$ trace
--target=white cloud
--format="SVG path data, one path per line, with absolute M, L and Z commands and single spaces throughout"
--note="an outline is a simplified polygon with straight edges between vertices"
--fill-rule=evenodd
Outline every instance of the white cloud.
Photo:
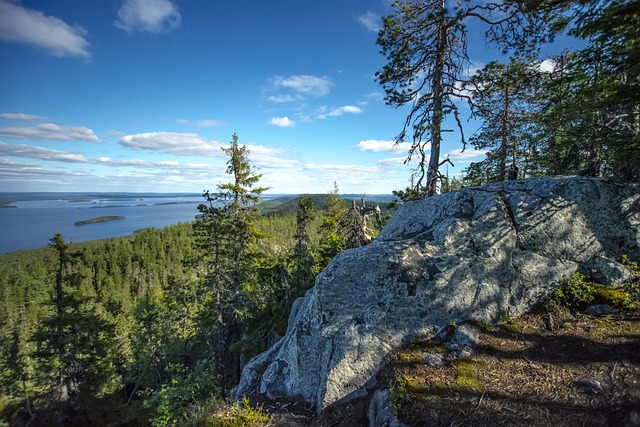
M 284 117 L 275 117 L 270 119 L 269 122 L 272 125 L 280 127 L 292 127 L 295 125 L 295 121 L 291 120 L 287 117 L 286 116 Z
M 300 98 L 299 96 L 294 96 L 290 94 L 285 94 L 283 95 L 278 95 L 270 96 L 266 99 L 274 103 L 286 103 L 293 102 L 301 99 Z
M 392 166 L 390 167 L 402 166 L 404 165 L 407 158 L 405 157 L 395 157 L 393 158 L 389 158 L 380 160 L 379 163 L 384 166 Z
M 411 143 L 405 142 L 401 143 L 397 143 L 392 140 L 375 140 L 364 140 L 359 142 L 356 147 L 357 151 L 374 152 L 387 152 L 391 153 L 398 152 L 407 152 L 411 147 Z
M 41 141 L 48 141 L 52 140 L 61 141 L 69 141 L 74 140 L 96 142 L 100 141 L 93 130 L 86 127 L 78 126 L 62 126 L 50 123 L 44 123 L 29 127 L 6 127 L 0 128 L 0 136 L 15 139 L 25 139 Z
M 87 163 L 90 161 L 82 155 L 63 151 L 49 149 L 42 147 L 19 144 L 13 144 L 2 142 L 0 140 L 0 155 L 5 156 L 28 158 L 49 161 L 54 161 L 74 163 Z
M 556 62 L 552 59 L 544 59 L 539 65 L 539 71 L 549 73 L 554 71 L 556 66 Z
M 0 0 L 0 39 L 11 42 L 23 43 L 37 46 L 46 49 L 56 57 L 77 56 L 90 59 L 89 44 L 86 38 L 87 31 L 77 25 L 73 27 L 58 18 L 44 15 L 44 12 L 28 9 L 18 4 Z
M 296 165 L 298 162 L 297 160 L 287 159 L 280 156 L 281 150 L 270 148 L 263 145 L 246 145 L 249 154 L 250 162 L 254 165 L 264 168 L 273 168 L 277 169 L 290 168 Z
M 382 28 L 382 24 L 380 16 L 368 10 L 365 14 L 360 15 L 356 18 L 358 22 L 364 26 L 368 31 L 373 32 L 379 32 Z
M 288 77 L 277 76 L 273 78 L 273 83 L 276 88 L 281 88 L 290 89 L 300 94 L 318 97 L 326 96 L 330 91 L 333 84 L 332 80 L 326 76 L 321 77 L 312 75 L 293 75 Z
M 6 160 L 0 159 L 0 180 L 5 182 L 10 181 L 18 181 L 22 187 L 26 181 L 43 181 L 49 184 L 59 182 L 59 180 L 66 180 L 70 183 L 77 182 L 78 179 L 83 179 L 92 175 L 82 171 L 63 169 L 58 169 L 50 170 L 31 164 L 12 162 Z
M 21 113 L 2 113 L 1 115 L 0 113 L 0 118 L 11 120 L 30 121 L 35 121 L 44 120 L 44 118 L 40 116 Z
M 484 150 L 466 149 L 464 151 L 461 149 L 457 149 L 447 153 L 443 158 L 449 157 L 452 159 L 467 159 L 482 156 L 486 153 Z
M 223 125 L 223 122 L 216 120 L 211 119 L 197 120 L 192 120 L 180 119 L 175 122 L 188 126 L 201 127 L 218 127 Z
M 115 26 L 129 33 L 137 31 L 156 33 L 177 28 L 181 22 L 181 16 L 177 7 L 170 0 L 123 0 L 122 4 L 118 12 L 118 18 L 115 22 Z
M 327 113 L 321 114 L 318 115 L 318 118 L 323 119 L 330 116 L 340 116 L 346 113 L 353 114 L 358 114 L 363 111 L 358 107 L 350 105 L 346 105 L 338 108 L 336 108 Z
M 304 169 L 313 170 L 317 170 L 330 172 L 331 171 L 343 172 L 356 173 L 371 173 L 379 171 L 379 168 L 376 166 L 356 165 L 334 164 L 306 164 Z
M 483 69 L 486 65 L 486 63 L 478 61 L 475 61 L 471 62 L 470 60 L 466 73 L 467 77 L 471 77 Z
M 120 138 L 119 144 L 133 150 L 147 150 L 160 152 L 173 155 L 177 155 L 188 156 L 193 155 L 217 157 L 224 157 L 224 154 L 220 148 L 221 144 L 215 141 L 210 141 L 196 134 L 190 133 L 158 132 L 149 132 L 140 134 L 128 135 Z

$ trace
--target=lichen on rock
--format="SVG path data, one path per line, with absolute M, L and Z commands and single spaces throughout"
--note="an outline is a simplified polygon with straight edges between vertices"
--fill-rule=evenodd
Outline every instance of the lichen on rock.
M 640 186 L 635 184 L 622 187 L 593 179 L 568 177 L 511 181 L 462 190 L 402 205 L 375 241 L 369 245 L 340 253 L 318 277 L 292 316 L 286 335 L 268 351 L 256 357 L 244 368 L 240 384 L 235 391 L 236 399 L 255 392 L 276 400 L 300 400 L 315 407 L 318 412 L 330 405 L 363 395 L 375 386 L 375 378 L 390 351 L 417 336 L 432 336 L 452 322 L 473 321 L 496 322 L 501 315 L 520 316 L 544 297 L 560 282 L 597 257 L 616 260 L 623 254 L 637 254 L 640 235 Z M 615 261 L 606 261 L 609 267 L 618 267 Z

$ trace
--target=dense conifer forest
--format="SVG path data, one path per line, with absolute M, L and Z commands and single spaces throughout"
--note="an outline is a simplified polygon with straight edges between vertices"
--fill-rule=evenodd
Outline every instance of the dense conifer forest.
M 292 303 L 313 285 L 315 276 L 342 250 L 369 242 L 383 226 L 393 206 L 354 204 L 341 198 L 337 186 L 327 194 L 260 204 L 260 175 L 250 166 L 248 153 L 235 134 L 226 153 L 230 182 L 206 192 L 192 223 L 139 231 L 132 236 L 80 243 L 69 242 L 53 229 L 49 247 L 0 255 L 0 425 L 50 426 L 125 425 L 138 426 L 211 425 L 206 414 L 212 411 L 231 413 L 234 423 L 219 425 L 248 425 L 261 418 L 260 411 L 225 403 L 244 363 L 284 335 Z M 396 193 L 404 201 L 429 196 L 468 185 L 543 175 L 583 175 L 624 182 L 640 179 L 640 49 L 640 4 L 637 0 L 551 1 L 457 2 L 455 8 L 440 0 L 397 0 L 386 18 L 377 40 L 388 62 L 376 75 L 390 106 L 413 108 L 396 140 L 411 142 L 410 155 L 419 159 L 411 187 Z M 439 171 L 445 161 L 439 157 L 443 119 L 450 116 L 460 124 L 458 106 L 465 100 L 483 127 L 466 141 L 462 133 L 460 142 L 486 151 L 486 159 L 470 164 L 462 177 L 450 180 Z M 514 56 L 505 63 L 493 62 L 466 81 L 468 24 L 475 18 L 487 25 L 487 43 Z M 563 31 L 583 41 L 585 48 L 566 51 L 552 60 L 552 71 L 543 71 L 534 51 Z
M 49 247 L 0 255 L 0 341 L 0 407 L 3 423 L 23 421 L 32 425 L 148 425 L 166 425 L 193 415 L 193 411 L 213 396 L 221 396 L 221 384 L 215 370 L 215 352 L 212 348 L 216 326 L 213 305 L 206 287 L 206 269 L 198 260 L 197 228 L 194 221 L 156 229 L 143 229 L 131 236 L 76 243 L 66 242 L 63 236 L 53 235 Z M 258 205 L 255 221 L 258 238 L 250 244 L 255 273 L 244 284 L 239 326 L 243 333 L 229 344 L 230 358 L 242 363 L 264 349 L 285 332 L 291 303 L 311 286 L 315 276 L 337 252 L 343 249 L 337 226 L 340 216 L 347 212 L 351 202 L 340 197 L 335 189 L 331 194 L 284 198 Z M 239 364 L 234 372 L 225 372 L 227 390 L 236 382 Z

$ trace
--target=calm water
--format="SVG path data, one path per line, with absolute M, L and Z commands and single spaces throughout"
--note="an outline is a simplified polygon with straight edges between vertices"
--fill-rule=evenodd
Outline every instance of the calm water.
M 61 233 L 67 241 L 72 240 L 76 242 L 128 235 L 139 229 L 150 227 L 160 228 L 181 222 L 192 222 L 198 213 L 197 205 L 203 201 L 201 195 L 174 197 L 156 197 L 134 196 L 126 198 L 108 199 L 95 198 L 80 201 L 58 200 L 47 200 L 25 201 L 10 203 L 16 208 L 0 208 L 0 254 L 23 249 L 30 249 L 46 246 L 54 233 Z M 75 226 L 75 222 L 101 216 L 124 216 L 126 219 Z

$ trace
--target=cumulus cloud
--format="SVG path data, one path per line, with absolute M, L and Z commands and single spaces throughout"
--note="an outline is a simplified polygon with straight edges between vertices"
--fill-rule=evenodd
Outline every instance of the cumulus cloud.
M 1 113 L 0 118 L 10 120 L 31 121 L 35 121 L 44 120 L 44 118 L 40 116 L 21 113 Z
M 190 133 L 158 132 L 149 132 L 140 134 L 128 135 L 120 138 L 119 144 L 133 150 L 147 150 L 160 152 L 173 155 L 189 156 L 193 155 L 217 157 L 224 157 L 224 154 L 220 148 L 221 144 L 215 141 L 210 141 L 196 134 Z
M 224 124 L 220 121 L 211 119 L 197 120 L 192 120 L 180 119 L 175 121 L 180 124 L 188 126 L 199 127 L 218 127 Z
M 556 62 L 552 59 L 544 59 L 539 65 L 539 70 L 542 72 L 550 73 L 554 71 L 556 66 Z
M 275 88 L 281 88 L 290 89 L 300 94 L 318 97 L 328 95 L 333 85 L 332 80 L 326 76 L 304 75 L 293 75 L 288 77 L 277 76 L 273 78 L 273 81 Z
M 177 28 L 181 22 L 181 16 L 177 7 L 170 0 L 123 0 L 122 4 L 118 12 L 118 18 L 115 22 L 115 26 L 129 33 L 138 31 L 156 33 Z
M 467 159 L 482 156 L 486 153 L 484 150 L 466 149 L 464 151 L 461 149 L 457 149 L 447 153 L 447 157 L 448 156 L 453 159 Z
M 269 123 L 272 125 L 280 127 L 292 127 L 295 125 L 295 121 L 291 120 L 287 117 L 286 116 L 284 117 L 275 117 L 270 119 Z
M 89 160 L 80 154 L 56 150 L 49 149 L 42 147 L 19 144 L 13 144 L 2 142 L 0 140 L 0 155 L 5 156 L 29 158 L 48 161 L 54 161 L 74 163 L 87 163 Z
M 356 147 L 357 151 L 372 152 L 387 152 L 391 153 L 398 152 L 407 152 L 411 147 L 411 143 L 405 142 L 401 143 L 397 143 L 392 140 L 372 140 L 364 140 L 359 142 Z
M 287 159 L 281 156 L 282 151 L 278 149 L 270 148 L 263 145 L 256 145 L 250 144 L 246 146 L 248 150 L 251 163 L 262 168 L 272 168 L 277 169 L 290 168 L 296 165 L 298 162 L 297 160 Z
M 22 43 L 37 46 L 45 49 L 55 56 L 59 57 L 76 56 L 90 59 L 89 44 L 86 38 L 87 31 L 78 26 L 71 26 L 58 18 L 50 16 L 46 16 L 43 12 L 26 8 L 19 4 L 0 0 L 0 39 L 4 41 Z
M 366 13 L 360 15 L 356 18 L 358 22 L 364 26 L 368 31 L 373 32 L 379 32 L 382 28 L 382 24 L 380 16 L 368 10 Z
M 358 107 L 350 105 L 339 107 L 332 110 L 327 113 L 322 113 L 318 115 L 318 118 L 323 119 L 327 117 L 334 116 L 340 116 L 347 113 L 350 114 L 358 114 L 363 111 Z
M 49 141 L 53 140 L 60 141 L 68 141 L 75 140 L 82 141 L 99 142 L 98 138 L 92 129 L 80 126 L 62 126 L 50 123 L 44 123 L 29 127 L 4 127 L 0 128 L 0 136 L 13 139 L 26 139 L 40 141 Z

